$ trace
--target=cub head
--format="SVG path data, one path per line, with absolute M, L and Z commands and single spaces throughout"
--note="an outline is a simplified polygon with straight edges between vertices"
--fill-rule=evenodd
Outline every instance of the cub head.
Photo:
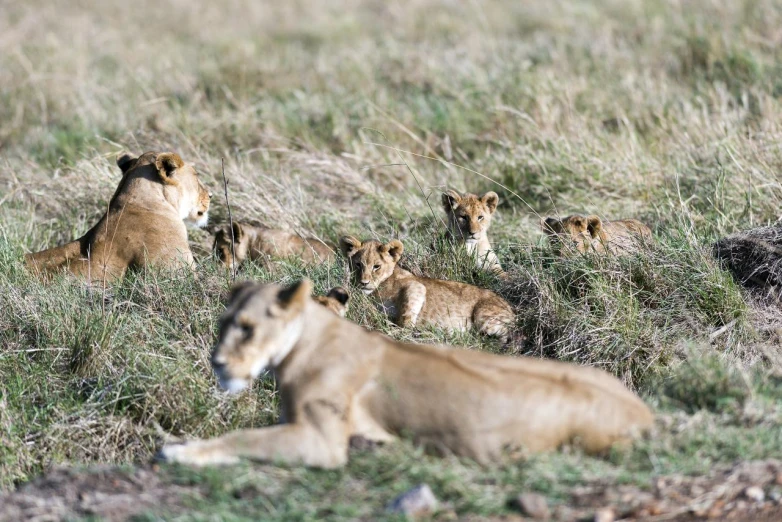
M 221 263 L 227 268 L 233 269 L 242 263 L 248 256 L 250 245 L 250 237 L 245 225 L 234 221 L 233 227 L 227 226 L 219 228 L 215 233 L 213 247 L 213 251 Z M 232 239 L 232 231 L 233 233 L 233 250 L 231 245 Z
M 550 217 L 541 220 L 541 228 L 547 235 L 552 244 L 564 249 L 574 248 L 578 251 L 583 253 L 591 249 L 594 240 L 600 240 L 602 229 L 602 222 L 599 216 L 593 215 L 587 216 L 573 215 L 564 218 Z
M 207 225 L 211 194 L 201 182 L 193 165 L 184 162 L 178 154 L 170 152 L 157 153 L 153 152 L 148 152 L 134 159 L 130 154 L 123 153 L 117 157 L 117 164 L 123 173 L 123 181 L 127 179 L 137 172 L 139 176 L 158 181 L 163 185 L 164 198 L 177 208 L 181 219 L 201 227 Z
M 314 296 L 313 299 L 318 303 L 324 306 L 336 314 L 341 317 L 345 317 L 347 310 L 347 303 L 349 299 L 349 295 L 346 289 L 342 287 L 334 287 L 328 292 L 326 296 Z
M 240 391 L 265 370 L 274 369 L 286 358 L 300 337 L 304 327 L 304 310 L 311 297 L 312 282 L 305 279 L 286 287 L 273 284 L 265 285 L 246 282 L 237 284 L 232 290 L 227 307 L 221 318 L 217 343 L 212 354 L 212 365 L 221 387 L 233 393 Z
M 455 237 L 469 243 L 474 243 L 484 237 L 490 226 L 491 220 L 499 202 L 499 196 L 494 192 L 487 192 L 483 196 L 467 193 L 463 195 L 454 190 L 450 190 L 442 194 L 442 204 L 447 216 L 448 228 Z
M 362 244 L 359 240 L 351 236 L 345 236 L 340 239 L 340 248 L 348 260 L 354 282 L 364 293 L 368 295 L 375 291 L 383 282 L 391 276 L 404 250 L 403 244 L 397 240 L 393 240 L 386 244 L 373 240 L 367 241 Z

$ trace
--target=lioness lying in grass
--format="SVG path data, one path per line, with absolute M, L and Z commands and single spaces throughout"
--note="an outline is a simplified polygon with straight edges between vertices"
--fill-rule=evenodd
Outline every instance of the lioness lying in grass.
M 219 336 L 211 361 L 222 387 L 237 393 L 266 369 L 274 372 L 281 394 L 282 415 L 288 423 L 265 428 L 240 430 L 218 438 L 165 446 L 160 453 L 164 459 L 195 465 L 234 463 L 240 458 L 301 464 L 332 469 L 346 464 L 350 436 L 359 436 L 372 441 L 389 441 L 405 432 L 431 449 L 449 452 L 485 463 L 498 459 L 507 448 L 538 452 L 575 442 L 590 452 L 601 452 L 616 442 L 625 441 L 652 423 L 652 414 L 642 401 L 613 377 L 601 370 L 534 358 L 500 356 L 456 348 L 402 343 L 369 331 L 334 314 L 310 298 L 311 282 L 304 280 L 287 287 L 246 283 L 235 287 L 221 322 Z

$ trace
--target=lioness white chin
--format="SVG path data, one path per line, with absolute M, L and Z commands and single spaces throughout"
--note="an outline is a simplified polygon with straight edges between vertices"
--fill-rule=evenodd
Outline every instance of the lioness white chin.
M 652 424 L 653 416 L 643 402 L 616 379 L 601 370 L 534 358 L 500 356 L 456 348 L 401 343 L 346 321 L 311 299 L 311 283 L 305 280 L 288 287 L 245 283 L 234 288 L 220 325 L 219 337 L 211 361 L 222 385 L 237 392 L 265 369 L 273 371 L 281 394 L 282 415 L 287 423 L 265 428 L 241 430 L 217 438 L 164 446 L 159 455 L 168 460 L 195 465 L 232 463 L 241 458 L 332 468 L 346 464 L 351 435 L 375 441 L 391 441 L 400 433 L 409 434 L 429 448 L 466 457 L 485 463 L 497 460 L 506 448 L 533 451 L 553 449 L 565 443 L 576 443 L 591 452 L 600 452 L 617 442 L 626 441 Z

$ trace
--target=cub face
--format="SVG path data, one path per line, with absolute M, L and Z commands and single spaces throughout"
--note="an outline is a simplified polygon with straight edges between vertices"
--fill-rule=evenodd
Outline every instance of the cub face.
M 347 311 L 347 303 L 349 299 L 349 295 L 346 289 L 342 287 L 334 287 L 328 292 L 326 296 L 314 296 L 313 299 L 318 303 L 335 313 L 337 315 L 344 318 Z
M 216 255 L 219 261 L 227 268 L 233 269 L 237 267 L 246 259 L 249 253 L 250 243 L 250 238 L 241 223 L 234 222 L 232 228 L 226 227 L 222 227 L 215 232 L 215 237 L 213 245 L 213 251 Z M 232 234 L 232 230 L 234 243 L 233 250 L 231 246 Z
M 593 215 L 588 216 L 572 215 L 564 218 L 550 217 L 541 220 L 541 228 L 547 235 L 553 246 L 566 249 L 574 248 L 579 252 L 584 253 L 591 249 L 595 241 L 601 241 L 602 222 L 599 216 Z
M 387 279 L 391 276 L 404 250 L 403 244 L 397 240 L 393 240 L 386 244 L 373 240 L 367 241 L 363 244 L 357 239 L 351 236 L 346 236 L 340 239 L 340 248 L 348 260 L 354 283 L 367 295 L 371 294 Z
M 247 282 L 236 285 L 232 290 L 227 307 L 221 318 L 218 340 L 212 355 L 212 366 L 222 388 L 234 393 L 239 392 L 264 371 L 279 365 L 290 352 L 303 331 L 302 313 L 311 296 L 312 284 L 305 279 L 286 287 L 271 284 L 264 285 Z
M 461 239 L 468 243 L 475 243 L 485 236 L 490 226 L 492 217 L 496 210 L 499 200 L 498 195 L 494 192 L 488 192 L 480 197 L 474 194 L 467 193 L 463 195 L 454 190 L 450 190 L 442 194 L 442 204 L 447 216 L 448 228 L 457 239 Z

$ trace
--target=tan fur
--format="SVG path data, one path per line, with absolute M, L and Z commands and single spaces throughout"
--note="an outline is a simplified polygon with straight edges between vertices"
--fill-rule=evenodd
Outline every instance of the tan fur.
M 564 254 L 574 250 L 583 253 L 591 250 L 598 253 L 627 254 L 637 251 L 639 244 L 652 238 L 652 233 L 648 226 L 635 219 L 628 219 L 613 221 L 602 221 L 600 217 L 595 215 L 585 216 L 574 215 L 563 218 L 548 217 L 541 221 L 541 228 L 548 236 L 552 245 Z
M 324 296 L 314 296 L 313 299 L 317 302 L 341 317 L 345 317 L 347 310 L 347 304 L 349 297 L 347 290 L 342 287 L 334 287 Z
M 148 152 L 135 159 L 126 153 L 117 158 L 117 163 L 124 174 L 109 204 L 108 210 L 84 236 L 68 244 L 24 256 L 30 270 L 41 274 L 64 270 L 95 281 L 110 280 L 122 277 L 129 267 L 142 267 L 152 264 L 165 267 L 195 266 L 189 246 L 185 220 L 204 227 L 208 218 L 209 202 L 211 195 L 201 182 L 193 166 L 185 163 L 177 154 Z
M 469 254 L 474 257 L 478 268 L 501 274 L 503 270 L 488 238 L 487 233 L 499 201 L 498 195 L 494 192 L 488 192 L 480 197 L 470 193 L 460 194 L 454 190 L 450 190 L 442 194 L 442 204 L 447 216 L 447 224 L 449 236 L 464 246 Z
M 493 335 L 507 341 L 509 324 L 514 321 L 514 314 L 509 304 L 495 293 L 466 283 L 418 277 L 397 265 L 404 249 L 400 241 L 394 240 L 385 245 L 373 240 L 362 243 L 354 237 L 346 236 L 341 239 L 340 246 L 349 261 L 354 281 L 366 295 L 376 295 L 384 309 L 399 326 L 410 327 L 420 324 L 431 324 L 450 330 L 460 331 L 469 328 L 474 328 L 487 335 Z
M 303 238 L 295 234 L 285 231 L 253 226 L 248 224 L 234 222 L 233 229 L 234 252 L 231 247 L 231 230 L 229 226 L 216 231 L 213 249 L 222 263 L 227 267 L 233 268 L 234 253 L 236 261 L 239 265 L 246 259 L 266 261 L 272 258 L 298 257 L 307 265 L 333 261 L 334 257 L 333 249 L 318 239 L 312 238 Z
M 555 449 L 565 444 L 577 444 L 589 452 L 602 452 L 614 444 L 626 442 L 652 424 L 654 417 L 642 401 L 613 377 L 601 370 L 548 360 L 503 356 L 442 346 L 406 344 L 366 330 L 325 310 L 310 299 L 311 284 L 306 280 L 286 288 L 275 285 L 244 284 L 236 289 L 221 320 L 219 337 L 211 360 L 222 387 L 237 393 L 265 370 L 273 370 L 281 395 L 283 425 L 236 431 L 218 438 L 165 446 L 159 453 L 164 459 L 194 465 L 234 463 L 241 458 L 331 468 L 346 464 L 350 436 L 359 436 L 372 441 L 390 441 L 403 434 L 439 453 L 451 453 L 485 463 L 501 460 L 505 449 L 533 452 Z

